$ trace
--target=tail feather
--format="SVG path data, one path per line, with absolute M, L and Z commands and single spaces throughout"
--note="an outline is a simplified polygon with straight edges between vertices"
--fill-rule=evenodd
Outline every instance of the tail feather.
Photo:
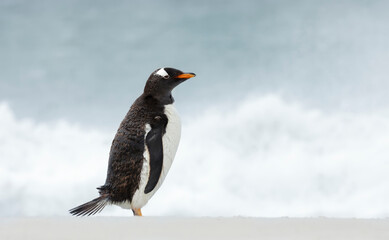
M 93 215 L 102 211 L 104 207 L 108 204 L 108 197 L 107 195 L 103 195 L 90 201 L 79 206 L 69 210 L 69 211 L 72 215 L 79 216 L 88 216 Z

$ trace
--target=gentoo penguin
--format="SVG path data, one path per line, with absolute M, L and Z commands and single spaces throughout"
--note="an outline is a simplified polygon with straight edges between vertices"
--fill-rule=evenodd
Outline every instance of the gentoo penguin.
M 181 130 L 180 119 L 173 105 L 174 99 L 171 93 L 176 86 L 188 79 L 194 77 L 195 73 L 186 73 L 173 68 L 161 68 L 154 71 L 147 80 L 143 93 L 133 104 L 120 125 L 111 146 L 106 181 L 104 185 L 98 188 L 100 196 L 68 211 L 72 214 L 79 216 L 92 215 L 98 213 L 108 204 L 115 204 L 127 209 L 131 209 L 136 216 L 142 216 L 141 209 L 149 200 L 159 188 L 166 177 L 176 153 L 180 138 Z

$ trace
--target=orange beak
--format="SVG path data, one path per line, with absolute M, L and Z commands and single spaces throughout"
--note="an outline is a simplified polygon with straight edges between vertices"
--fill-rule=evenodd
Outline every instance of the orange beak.
M 176 78 L 183 78 L 187 79 L 197 76 L 193 73 L 185 73 L 181 74 L 175 77 Z

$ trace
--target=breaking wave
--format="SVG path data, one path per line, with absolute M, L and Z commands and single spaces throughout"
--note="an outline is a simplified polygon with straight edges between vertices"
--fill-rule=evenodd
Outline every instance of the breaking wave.
M 287 102 L 277 94 L 249 98 L 233 106 L 223 107 L 212 106 L 199 114 L 182 116 L 183 124 L 183 133 L 176 159 L 164 184 L 143 210 L 145 215 L 233 216 L 237 215 L 269 217 L 285 216 L 296 217 L 317 216 L 340 217 L 389 217 L 389 176 L 389 116 L 385 113 L 325 113 L 319 110 L 309 109 L 299 103 Z M 32 120 L 16 118 L 6 103 L 1 103 L 0 108 L 0 190 L 2 194 L 0 201 L 0 214 L 4 216 L 32 215 L 66 215 L 68 209 L 96 197 L 98 192 L 93 188 L 104 183 L 110 144 L 114 134 L 86 128 L 63 121 L 52 123 L 38 123 Z M 131 215 L 132 213 L 116 207 L 110 207 L 103 211 L 103 215 Z

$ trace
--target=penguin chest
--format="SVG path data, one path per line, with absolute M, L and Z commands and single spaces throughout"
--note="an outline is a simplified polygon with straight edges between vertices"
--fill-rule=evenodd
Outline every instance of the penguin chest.
M 150 151 L 153 151 L 153 149 L 149 149 L 145 143 L 145 150 L 143 156 L 143 164 L 141 172 L 140 182 L 139 187 L 134 194 L 131 203 L 131 208 L 142 208 L 154 194 L 159 188 L 163 182 L 170 168 L 173 161 L 179 144 L 181 133 L 181 122 L 177 111 L 173 105 L 169 104 L 170 105 L 165 105 L 164 112 L 167 118 L 167 123 L 166 128 L 162 137 L 162 168 L 158 179 L 154 188 L 150 191 L 145 191 L 147 185 L 150 180 L 151 167 L 153 167 L 150 163 Z M 145 140 L 148 134 L 152 131 L 150 124 L 146 124 L 145 129 Z

